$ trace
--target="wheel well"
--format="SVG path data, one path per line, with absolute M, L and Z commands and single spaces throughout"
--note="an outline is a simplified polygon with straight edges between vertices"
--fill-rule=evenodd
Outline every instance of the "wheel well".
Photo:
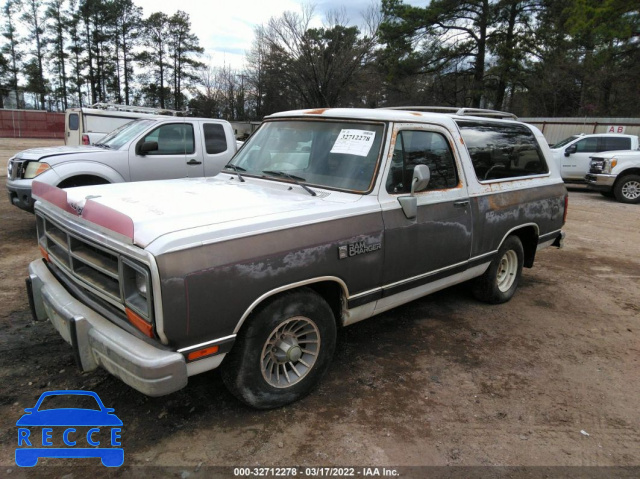
M 523 246 L 524 254 L 524 261 L 523 266 L 529 268 L 533 266 L 538 243 L 538 235 L 535 227 L 531 225 L 516 230 L 510 233 L 519 238 Z
M 337 323 L 339 326 L 342 313 L 343 304 L 342 303 L 343 292 L 342 288 L 338 283 L 331 281 L 323 281 L 321 282 L 309 284 L 307 287 L 313 290 L 321 296 L 329 305 L 333 313 Z
M 640 175 L 640 168 L 631 168 L 626 170 L 625 170 L 618 174 L 614 185 L 614 189 L 615 187 L 618 183 L 620 181 L 626 176 L 635 174 L 636 175 Z
M 110 182 L 99 176 L 91 175 L 78 175 L 66 179 L 56 186 L 63 188 L 81 186 L 96 185 L 103 184 L 107 184 Z

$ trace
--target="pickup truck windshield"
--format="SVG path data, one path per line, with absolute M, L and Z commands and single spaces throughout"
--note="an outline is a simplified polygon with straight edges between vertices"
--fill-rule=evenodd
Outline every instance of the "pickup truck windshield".
M 156 120 L 143 119 L 141 120 L 135 120 L 125 124 L 110 133 L 95 145 L 98 146 L 105 146 L 110 149 L 117 150 L 130 141 L 140 133 L 148 128 Z
M 560 148 L 577 139 L 580 136 L 574 135 L 573 136 L 566 138 L 563 140 L 551 146 L 552 149 L 555 149 Z
M 372 188 L 378 165 L 384 130 L 383 124 L 331 121 L 290 120 L 267 122 L 250 138 L 244 147 L 230 163 L 245 176 L 254 176 L 265 177 L 281 181 L 294 181 L 318 186 L 364 193 Z

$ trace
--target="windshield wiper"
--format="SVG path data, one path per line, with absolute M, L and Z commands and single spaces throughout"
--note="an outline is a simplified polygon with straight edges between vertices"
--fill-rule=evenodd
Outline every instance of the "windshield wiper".
M 290 179 L 297 185 L 301 187 L 306 191 L 312 196 L 317 196 L 317 193 L 302 183 L 299 182 L 303 181 L 307 181 L 303 178 L 298 176 L 292 175 L 283 171 L 263 170 L 263 173 L 269 175 L 283 177 Z
M 238 178 L 241 182 L 245 182 L 245 179 L 241 176 L 240 171 L 244 172 L 247 170 L 243 168 L 229 163 L 230 164 L 225 165 L 224 169 L 230 169 L 236 172 Z
M 111 149 L 111 146 L 108 145 L 103 143 L 95 143 L 94 146 L 106 149 Z

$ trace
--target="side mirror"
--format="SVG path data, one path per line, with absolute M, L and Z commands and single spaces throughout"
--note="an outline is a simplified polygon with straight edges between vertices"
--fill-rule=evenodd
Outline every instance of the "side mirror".
M 143 156 L 144 156 L 150 152 L 159 150 L 158 149 L 158 143 L 154 141 L 148 141 L 138 145 L 136 149 L 136 154 Z
M 423 191 L 428 185 L 430 178 L 430 171 L 427 165 L 417 165 L 414 170 L 411 186 L 411 195 L 409 196 L 399 197 L 398 200 L 407 219 L 414 219 L 417 215 L 417 199 L 415 196 L 415 192 Z
M 564 156 L 567 157 L 571 155 L 572 154 L 576 153 L 577 149 L 577 147 L 575 144 L 570 146 L 565 149 Z
M 421 164 L 416 166 L 414 169 L 411 186 L 411 195 L 413 196 L 415 192 L 418 192 L 426 189 L 430 180 L 430 171 L 428 165 Z

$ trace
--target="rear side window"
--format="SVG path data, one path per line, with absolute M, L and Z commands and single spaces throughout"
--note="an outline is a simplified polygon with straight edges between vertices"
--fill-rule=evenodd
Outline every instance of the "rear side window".
M 207 123 L 203 125 L 205 141 L 205 146 L 207 154 L 216 154 L 221 153 L 227 150 L 227 145 L 226 138 L 223 126 L 219 124 Z
M 603 137 L 602 140 L 603 140 L 602 151 L 619 150 L 627 150 L 631 149 L 631 139 L 626 137 Z
M 79 115 L 75 113 L 70 113 L 68 119 L 68 126 L 69 130 L 73 131 L 77 131 L 79 127 Z
M 500 179 L 507 179 L 545 174 L 549 172 L 544 156 L 534 135 L 526 126 L 515 124 L 500 124 L 485 122 L 457 120 L 457 122 L 469 153 L 471 157 L 476 176 L 481 181 Z
M 386 185 L 388 192 L 394 194 L 410 192 L 413 173 L 416 165 L 423 164 L 429 166 L 430 178 L 427 190 L 436 190 L 456 187 L 458 183 L 458 178 L 454 158 L 446 138 L 440 134 L 435 132 L 405 130 L 398 133 L 395 145 L 391 166 Z

